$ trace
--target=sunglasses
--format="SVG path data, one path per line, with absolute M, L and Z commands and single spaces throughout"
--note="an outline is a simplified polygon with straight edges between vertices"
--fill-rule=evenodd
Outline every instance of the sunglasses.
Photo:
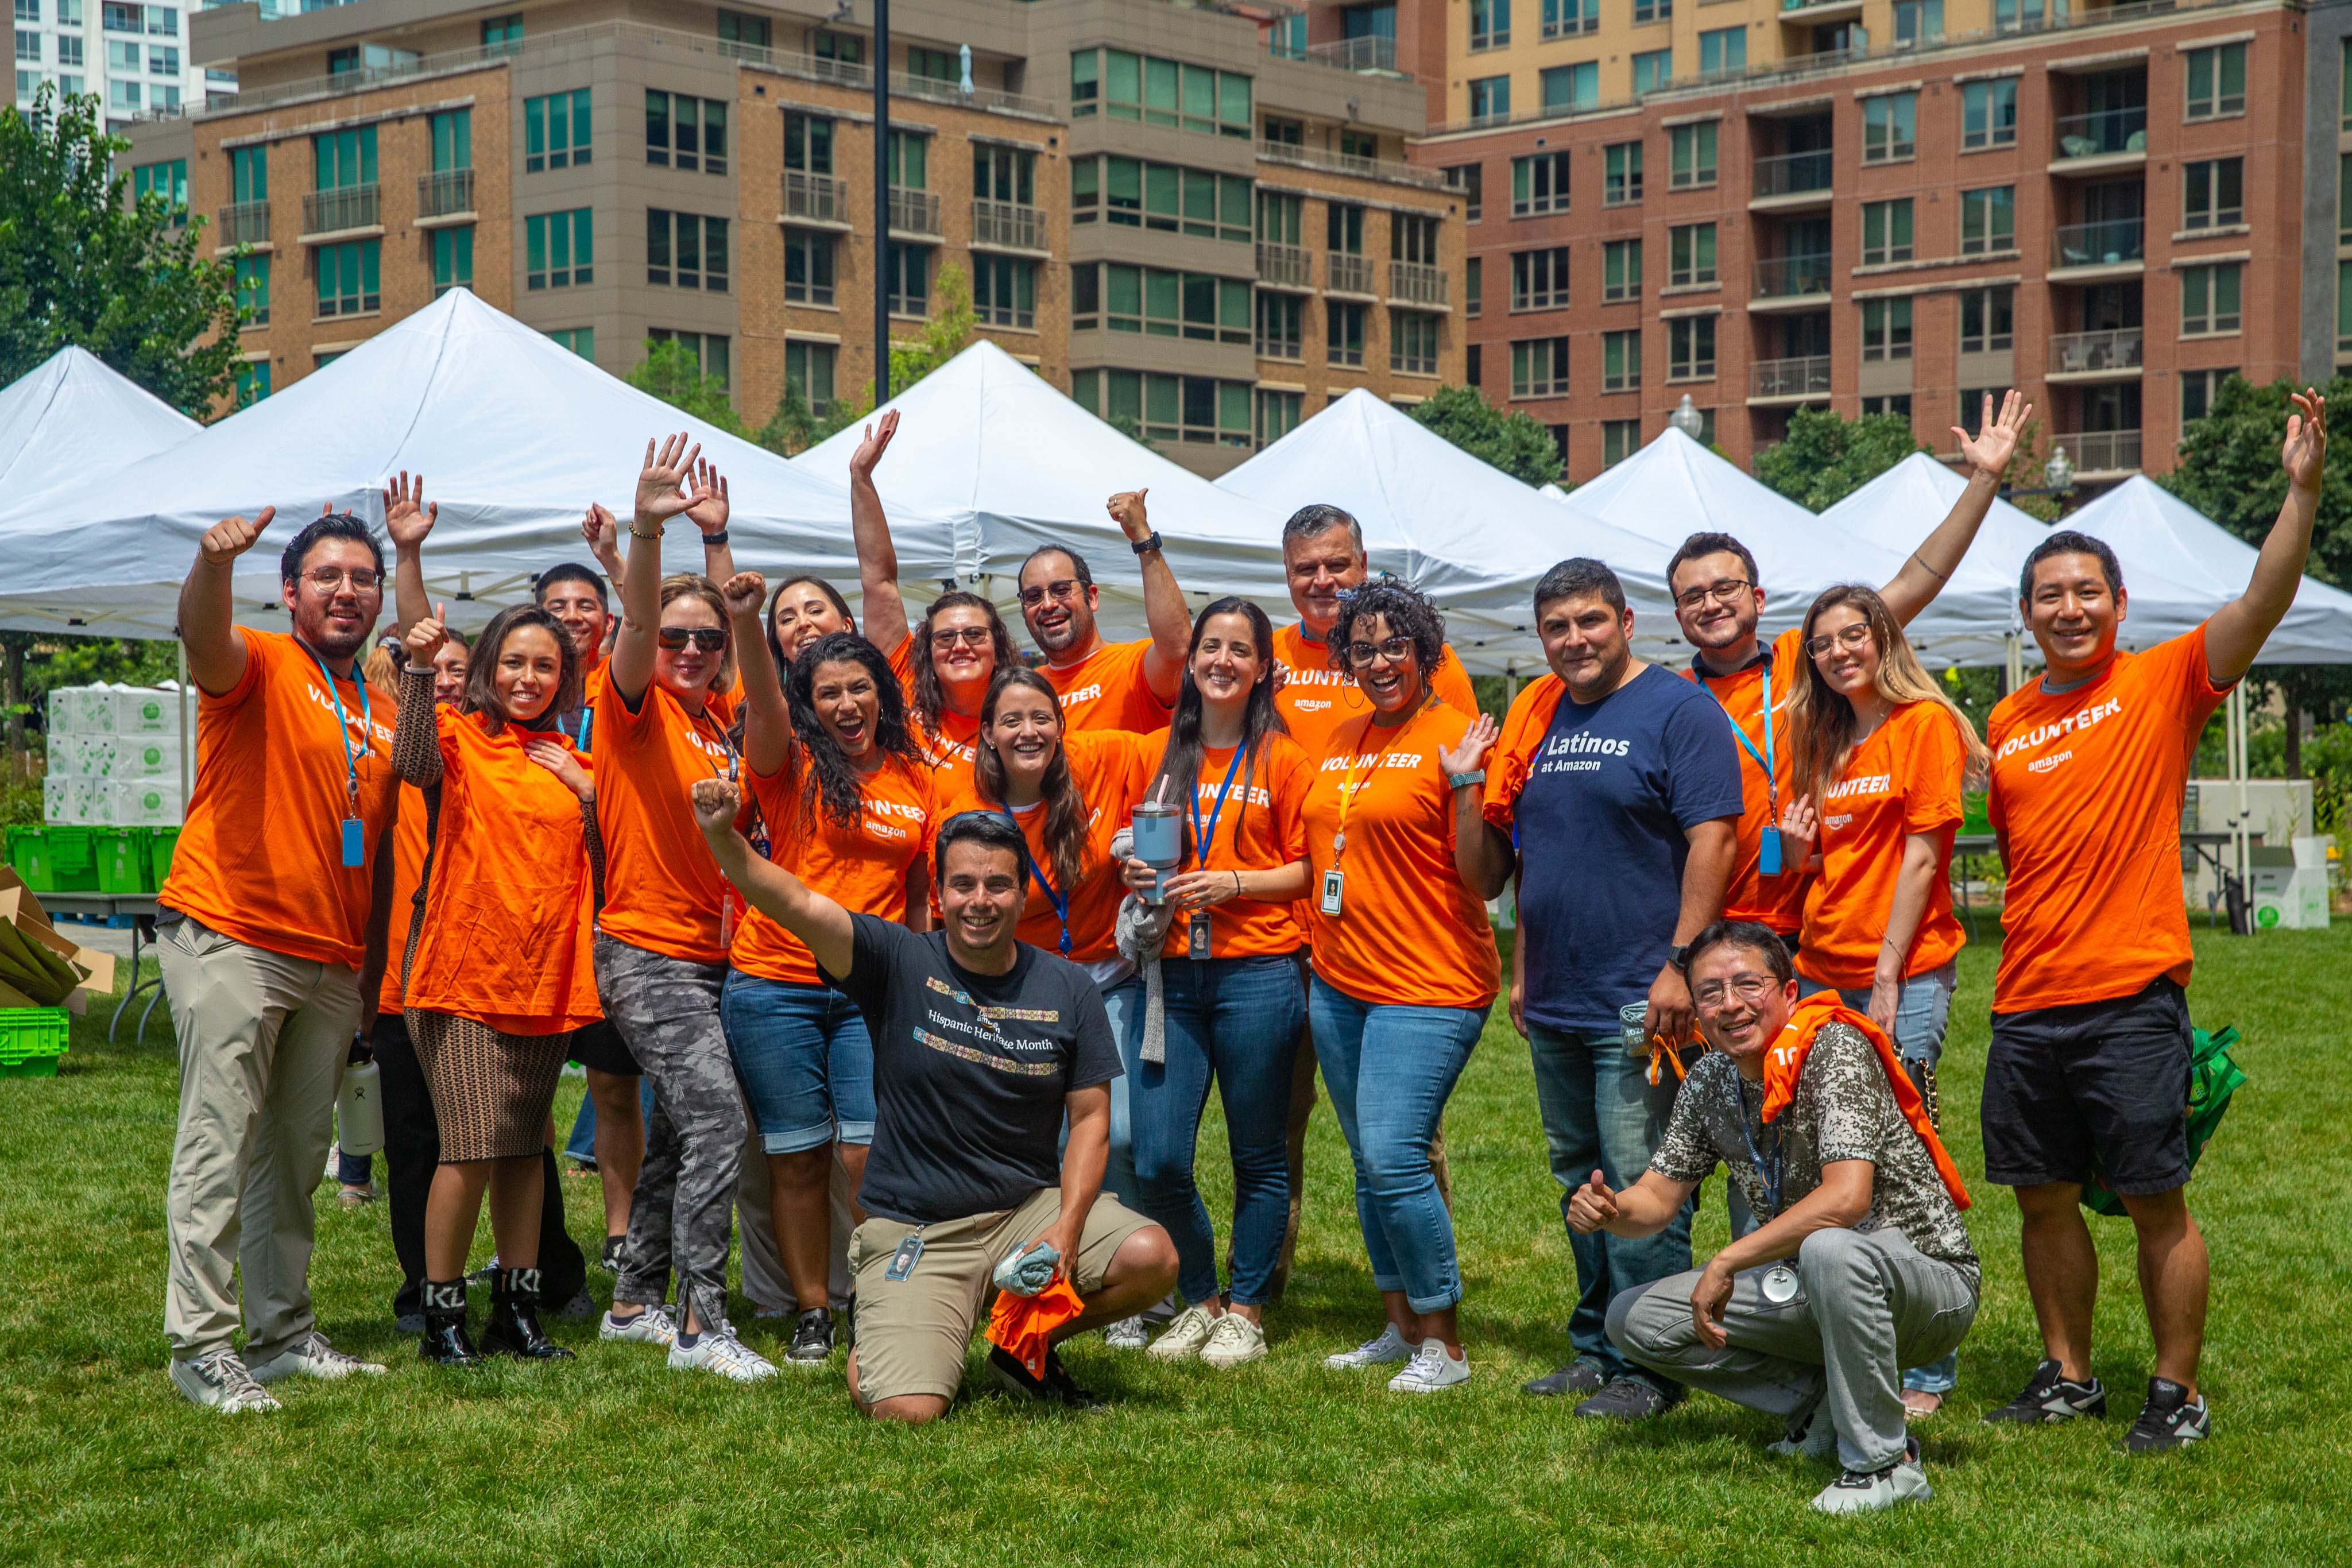
M 961 628 L 950 627 L 935 629 L 930 634 L 933 644 L 951 647 L 959 644 L 974 648 L 989 644 L 992 641 L 993 632 L 987 626 L 970 626 Z
M 674 627 L 660 627 L 657 635 L 660 647 L 673 651 L 683 650 L 690 641 L 698 650 L 707 653 L 716 653 L 727 645 L 728 633 L 724 629 Z

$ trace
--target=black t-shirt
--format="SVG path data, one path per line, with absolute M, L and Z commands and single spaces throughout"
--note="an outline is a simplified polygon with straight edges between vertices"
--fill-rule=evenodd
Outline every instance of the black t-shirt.
M 861 1009 L 872 1037 L 877 1122 L 858 1201 L 869 1213 L 918 1225 L 1013 1209 L 1042 1188 L 1060 1185 L 1059 1139 L 1067 1092 L 1116 1079 L 1122 1070 L 1097 987 L 1077 966 L 1023 943 L 1012 971 L 999 977 L 974 974 L 952 962 L 944 932 L 915 933 L 880 917 L 855 913 L 852 970 L 846 978 L 825 976 Z

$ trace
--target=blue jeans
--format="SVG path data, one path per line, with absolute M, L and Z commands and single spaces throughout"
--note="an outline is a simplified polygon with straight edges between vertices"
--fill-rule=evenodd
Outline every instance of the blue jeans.
M 1427 1155 L 1445 1104 L 1484 1027 L 1486 1010 L 1368 1003 L 1341 992 L 1317 976 L 1312 980 L 1307 1012 L 1320 1069 L 1353 1161 L 1360 1227 L 1378 1289 L 1403 1292 L 1414 1312 L 1438 1312 L 1458 1304 L 1462 1291 L 1452 1220 L 1439 1193 Z
M 1550 1169 L 1560 1187 L 1563 1218 L 1570 1197 L 1598 1168 L 1612 1190 L 1622 1190 L 1640 1180 L 1670 1119 L 1678 1082 L 1668 1068 L 1656 1086 L 1647 1082 L 1647 1060 L 1628 1054 L 1617 1030 L 1584 1033 L 1530 1024 L 1529 1044 Z M 1647 1239 L 1629 1239 L 1601 1232 L 1587 1236 L 1569 1232 L 1580 1291 L 1569 1325 L 1576 1359 L 1595 1362 L 1608 1378 L 1634 1377 L 1673 1396 L 1678 1388 L 1661 1375 L 1637 1367 L 1622 1354 L 1606 1333 L 1607 1310 L 1617 1294 L 1690 1270 L 1689 1232 L 1694 1205 L 1687 1202 L 1664 1228 Z
M 1212 1075 L 1218 1084 L 1226 1122 L 1234 1186 L 1231 1295 L 1235 1304 L 1260 1305 L 1269 1300 L 1286 1225 L 1289 1198 L 1286 1143 L 1291 1079 L 1307 1004 L 1297 963 L 1286 956 L 1205 961 L 1169 958 L 1161 960 L 1165 1061 L 1137 1064 L 1129 1089 L 1136 1177 L 1145 1213 L 1167 1228 L 1180 1251 L 1179 1284 L 1187 1302 L 1198 1304 L 1216 1297 L 1218 1281 L 1213 1224 L 1194 1182 L 1196 1145 Z
M 863 1014 L 846 997 L 827 986 L 782 983 L 730 969 L 722 994 L 720 1013 L 734 1066 L 765 1154 L 797 1154 L 837 1141 L 852 1145 L 871 1145 L 877 1112 L 873 1087 L 874 1051 Z
M 597 1123 L 593 1095 L 583 1095 L 572 1129 L 562 1153 L 564 1156 L 593 1166 L 595 1159 L 594 1137 Z M 640 1078 L 642 1113 L 650 1118 L 653 1103 L 653 1089 L 650 1081 Z

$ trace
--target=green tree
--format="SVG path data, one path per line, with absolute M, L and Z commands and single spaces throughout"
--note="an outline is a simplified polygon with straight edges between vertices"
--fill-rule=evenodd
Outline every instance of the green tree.
M 1832 411 L 1800 407 L 1791 413 L 1785 439 L 1763 449 L 1753 460 L 1756 478 L 1812 512 L 1823 510 L 1912 454 L 1929 450 L 1913 436 L 1909 418 L 1900 414 L 1869 414 L 1850 421 Z
M 890 340 L 890 391 L 896 397 L 961 352 L 970 343 L 977 319 L 969 277 L 961 268 L 950 265 L 940 268 L 930 311 L 919 337 Z M 815 409 L 800 392 L 788 386 L 772 416 L 752 439 L 770 450 L 790 457 L 864 419 L 876 406 L 874 382 L 868 379 L 856 401 L 837 400 L 825 410 Z
M 204 218 L 176 211 L 158 193 L 127 201 L 127 177 L 111 172 L 111 159 L 131 144 L 105 133 L 97 96 L 58 96 L 44 82 L 30 110 L 0 109 L 0 383 L 14 381 L 67 345 L 79 345 L 163 401 L 196 418 L 208 417 L 233 394 L 238 318 L 232 266 L 212 256 Z
M 1564 468 L 1558 444 L 1548 427 L 1523 412 L 1504 413 L 1490 405 L 1475 387 L 1442 387 L 1409 411 L 1410 417 L 1471 455 L 1534 487 L 1559 480 Z
M 726 383 L 720 377 L 704 374 L 698 357 L 692 349 L 677 340 L 646 340 L 645 359 L 625 378 L 628 384 L 668 402 L 684 413 L 736 436 L 745 435 L 745 428 L 731 402 Z

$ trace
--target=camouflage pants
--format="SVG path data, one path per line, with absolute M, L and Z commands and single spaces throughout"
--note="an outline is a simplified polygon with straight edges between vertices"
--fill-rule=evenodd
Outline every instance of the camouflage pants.
M 741 1095 L 721 1028 L 719 1007 L 725 966 L 697 964 L 646 951 L 600 933 L 593 938 L 599 998 L 654 1089 L 654 1102 L 614 1294 L 616 1301 L 658 1304 L 665 1300 L 672 1270 L 679 1276 L 681 1305 L 690 1292 L 700 1323 L 724 1322 L 734 1196 L 748 1125 Z

